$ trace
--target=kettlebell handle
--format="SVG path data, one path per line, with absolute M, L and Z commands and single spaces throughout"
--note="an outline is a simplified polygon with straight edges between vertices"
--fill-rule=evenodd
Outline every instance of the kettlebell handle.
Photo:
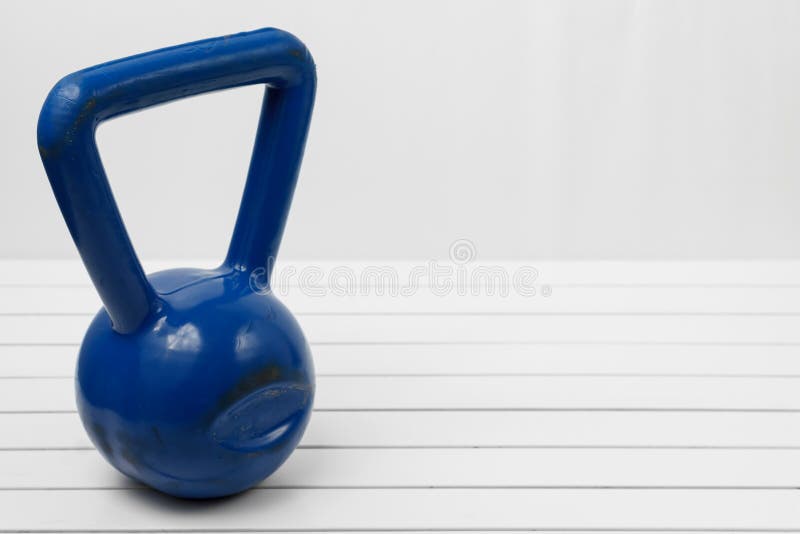
M 292 198 L 303 153 L 315 95 L 316 77 L 312 56 L 298 39 L 282 30 L 267 29 L 199 41 L 116 60 L 70 74 L 57 83 L 47 97 L 40 114 L 37 131 L 39 151 L 58 204 L 81 257 L 117 332 L 128 333 L 136 330 L 159 303 L 154 290 L 147 279 L 131 243 L 110 188 L 95 142 L 95 128 L 104 120 L 166 102 L 211 91 L 252 84 L 267 85 L 243 197 L 225 263 L 230 268 L 244 272 L 261 265 L 269 271 L 276 257 Z

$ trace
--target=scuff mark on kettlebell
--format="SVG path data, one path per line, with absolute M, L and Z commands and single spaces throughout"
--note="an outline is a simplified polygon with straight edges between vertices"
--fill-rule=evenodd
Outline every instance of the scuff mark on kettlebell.
M 155 426 L 151 426 L 151 430 L 156 440 L 161 447 L 162 447 L 166 446 L 157 427 Z
M 101 424 L 94 422 L 91 426 L 92 433 L 95 439 L 97 447 L 100 449 L 103 454 L 109 457 L 113 456 L 113 448 L 108 438 L 105 428 Z

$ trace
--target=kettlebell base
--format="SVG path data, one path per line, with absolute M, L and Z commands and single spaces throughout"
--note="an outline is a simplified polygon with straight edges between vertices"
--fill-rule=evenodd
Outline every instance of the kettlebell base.
M 211 270 L 181 269 L 159 272 L 149 277 L 161 301 L 160 309 L 132 336 L 114 332 L 109 315 L 102 309 L 90 325 L 81 347 L 76 376 L 77 407 L 86 431 L 102 455 L 123 474 L 169 495 L 186 498 L 217 498 L 239 493 L 257 484 L 278 469 L 299 443 L 311 415 L 314 393 L 314 374 L 310 351 L 297 322 L 283 304 L 270 293 L 256 293 L 247 286 L 246 274 L 227 269 Z

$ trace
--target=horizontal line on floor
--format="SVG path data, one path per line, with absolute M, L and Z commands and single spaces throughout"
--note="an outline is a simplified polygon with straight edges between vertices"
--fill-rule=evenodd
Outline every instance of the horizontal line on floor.
M 487 408 L 477 407 L 431 408 L 412 408 L 314 408 L 312 412 L 323 413 L 414 413 L 426 412 L 439 413 L 463 412 L 470 413 L 497 412 L 501 413 L 522 412 L 567 412 L 590 413 L 600 412 L 647 413 L 781 413 L 791 414 L 800 413 L 800 408 L 678 408 L 656 407 L 641 408 L 631 407 L 513 407 L 506 408 L 496 407 Z M 0 415 L 49 414 L 65 414 L 78 413 L 74 408 L 70 410 L 0 410 Z
M 301 445 L 296 449 L 309 450 L 461 450 L 470 449 L 493 450 L 588 450 L 670 450 L 681 451 L 685 450 L 720 451 L 767 451 L 800 450 L 800 445 L 681 445 L 582 445 L 566 444 L 544 445 L 341 445 Z M 37 452 L 60 451 L 93 451 L 96 447 L 89 446 L 61 447 L 57 446 L 49 447 L 0 447 L 0 452 Z
M 389 311 L 356 311 L 354 312 L 291 312 L 296 316 L 421 316 L 425 317 L 492 316 L 539 316 L 544 317 L 551 316 L 574 317 L 716 317 L 796 317 L 800 316 L 800 311 L 794 312 L 745 312 L 664 311 L 620 312 L 575 312 L 513 311 L 408 311 L 401 312 Z M 82 312 L 0 312 L 0 317 L 92 317 L 96 313 Z
M 701 532 L 716 533 L 798 533 L 800 529 L 738 528 L 599 528 L 539 528 L 535 527 L 515 528 L 457 527 L 459 528 L 437 528 L 393 529 L 380 528 L 316 529 L 226 529 L 222 528 L 210 529 L 166 529 L 162 528 L 152 529 L 6 529 L 0 528 L 0 533 L 9 534 L 56 534 L 60 533 L 91 534 L 116 533 L 125 534 L 137 534 L 164 533 L 187 534 L 195 533 L 204 534 L 224 533 L 228 534 L 245 533 L 326 533 L 349 533 L 370 532 L 393 533 L 417 533 L 421 534 L 434 532 L 447 533 L 470 532 L 540 532 L 544 533 L 567 532 L 606 533 L 610 534 L 619 533 L 697 533 Z
M 555 288 L 563 288 L 636 289 L 641 288 L 670 289 L 688 288 L 711 289 L 743 289 L 800 288 L 800 283 L 693 283 L 689 282 L 679 283 L 661 283 L 657 282 L 647 283 L 588 283 L 557 283 L 537 282 L 532 285 L 537 289 L 542 287 Z M 49 284 L 24 282 L 16 283 L 5 283 L 0 283 L 0 288 L 48 289 L 57 288 L 76 288 L 95 289 L 90 283 L 57 283 Z M 390 291 L 400 291 L 413 288 L 408 285 L 401 285 L 393 286 L 385 284 L 356 284 L 347 288 L 355 288 L 380 289 L 385 292 Z M 331 290 L 331 285 L 303 285 L 302 288 L 307 290 Z M 513 284 L 498 284 L 494 286 L 496 291 L 506 289 L 510 290 L 514 289 Z M 440 286 L 420 283 L 412 287 L 420 289 L 441 288 Z M 295 289 L 301 288 L 299 284 L 291 284 L 285 287 Z M 531 298 L 550 298 L 537 295 Z M 451 294 L 457 294 L 454 290 Z M 282 297 L 287 295 L 276 295 Z
M 623 340 L 601 341 L 588 340 L 584 341 L 554 340 L 532 341 L 457 341 L 325 341 L 309 342 L 309 346 L 433 346 L 579 346 L 664 346 L 687 347 L 795 347 L 800 346 L 800 342 L 728 342 L 652 341 L 627 341 Z M 50 347 L 79 347 L 81 343 L 73 342 L 0 342 L 0 346 L 11 347 L 33 347 L 37 346 Z
M 731 373 L 580 373 L 538 373 L 534 372 L 512 373 L 437 373 L 315 373 L 315 377 L 338 377 L 357 378 L 361 377 L 404 378 L 418 377 L 465 378 L 498 377 L 512 378 L 516 377 L 589 378 L 678 378 L 703 379 L 707 378 L 724 379 L 800 379 L 800 374 L 753 374 Z M 0 380 L 70 379 L 74 379 L 74 375 L 15 375 L 11 376 L 0 376 Z
M 752 491 L 750 490 L 771 491 L 799 490 L 800 486 L 791 485 L 783 486 L 718 486 L 714 485 L 704 486 L 700 485 L 694 486 L 622 485 L 477 485 L 473 486 L 455 485 L 435 485 L 355 485 L 351 486 L 335 485 L 293 485 L 257 486 L 253 487 L 248 491 L 269 490 L 362 490 L 422 489 L 491 490 L 644 490 L 674 490 L 678 491 L 695 490 Z M 149 490 L 146 486 L 140 485 L 130 486 L 97 486 L 75 487 L 44 486 L 36 487 L 0 487 L 0 492 L 19 491 L 94 491 Z

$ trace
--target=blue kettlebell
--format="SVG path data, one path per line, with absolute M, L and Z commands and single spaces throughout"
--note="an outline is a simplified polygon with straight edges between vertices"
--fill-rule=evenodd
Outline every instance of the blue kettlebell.
M 190 498 L 208 498 L 236 494 L 256 484 L 277 469 L 296 447 L 309 420 L 314 394 L 314 373 L 310 351 L 299 325 L 285 306 L 270 292 L 266 284 L 278 250 L 302 158 L 315 96 L 316 77 L 313 60 L 304 45 L 292 35 L 277 29 L 264 29 L 181 45 L 113 61 L 70 74 L 57 83 L 46 98 L 38 122 L 38 149 L 63 217 L 104 306 L 93 319 L 81 345 L 76 374 L 77 407 L 89 437 L 104 457 L 122 473 L 168 494 Z M 95 127 L 106 119 L 184 97 L 249 84 L 265 84 L 266 90 L 244 193 L 226 260 L 216 270 L 173 269 L 146 276 L 131 244 L 107 180 L 95 142 Z

